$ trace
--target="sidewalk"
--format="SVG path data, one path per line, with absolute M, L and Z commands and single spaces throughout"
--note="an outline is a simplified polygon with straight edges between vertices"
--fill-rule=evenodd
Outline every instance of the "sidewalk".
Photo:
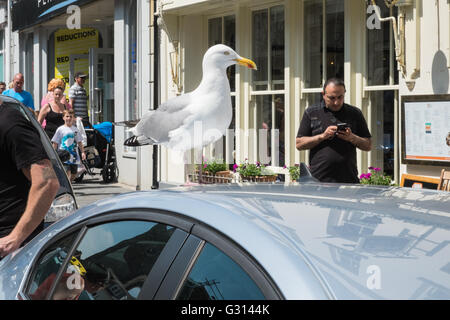
M 98 200 L 99 200 L 111 197 L 117 195 L 130 192 L 136 191 L 135 189 L 129 186 L 123 184 L 117 183 L 111 183 L 107 184 L 103 182 L 101 175 L 88 176 L 90 175 L 86 175 L 81 183 L 73 183 L 73 188 L 79 209 Z

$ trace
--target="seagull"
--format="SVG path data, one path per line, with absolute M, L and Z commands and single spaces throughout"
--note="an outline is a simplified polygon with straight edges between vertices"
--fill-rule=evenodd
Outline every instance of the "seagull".
M 115 124 L 122 125 L 136 125 L 129 130 L 134 135 L 124 141 L 125 146 L 163 145 L 170 149 L 183 152 L 193 149 L 200 149 L 218 140 L 224 135 L 232 120 L 232 107 L 229 82 L 226 73 L 228 67 L 236 64 L 245 66 L 251 69 L 257 70 L 256 64 L 249 59 L 241 57 L 231 48 L 221 43 L 208 49 L 204 56 L 202 65 L 203 73 L 202 81 L 194 91 L 172 98 L 162 104 L 155 110 L 148 111 L 139 122 L 123 122 Z

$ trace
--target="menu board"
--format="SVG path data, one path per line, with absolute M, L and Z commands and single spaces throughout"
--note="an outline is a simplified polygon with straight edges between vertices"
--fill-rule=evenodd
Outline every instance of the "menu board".
M 403 155 L 402 159 L 404 163 L 424 163 L 440 165 L 449 165 L 450 161 L 450 94 L 443 96 L 434 96 L 404 97 L 402 105 L 403 117 Z

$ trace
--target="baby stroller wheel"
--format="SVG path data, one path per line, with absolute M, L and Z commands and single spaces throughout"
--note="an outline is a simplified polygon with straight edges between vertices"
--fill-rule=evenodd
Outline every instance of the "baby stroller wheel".
M 117 181 L 117 175 L 116 171 L 117 169 L 115 164 L 111 164 L 107 165 L 102 169 L 101 174 L 104 182 L 107 183 L 113 182 Z
M 76 178 L 74 180 L 75 183 L 81 183 L 84 177 L 85 173 L 83 173 Z

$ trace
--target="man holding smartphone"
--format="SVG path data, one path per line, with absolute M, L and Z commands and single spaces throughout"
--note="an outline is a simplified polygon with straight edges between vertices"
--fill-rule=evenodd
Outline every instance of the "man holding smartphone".
M 356 148 L 365 151 L 370 151 L 372 147 L 371 136 L 365 119 L 360 109 L 344 103 L 344 96 L 346 91 L 344 81 L 337 78 L 331 78 L 325 82 L 322 94 L 324 98 L 322 102 L 305 110 L 296 139 L 296 148 L 300 151 L 310 149 L 310 168 L 312 175 L 320 181 L 324 182 L 359 183 L 356 159 Z

